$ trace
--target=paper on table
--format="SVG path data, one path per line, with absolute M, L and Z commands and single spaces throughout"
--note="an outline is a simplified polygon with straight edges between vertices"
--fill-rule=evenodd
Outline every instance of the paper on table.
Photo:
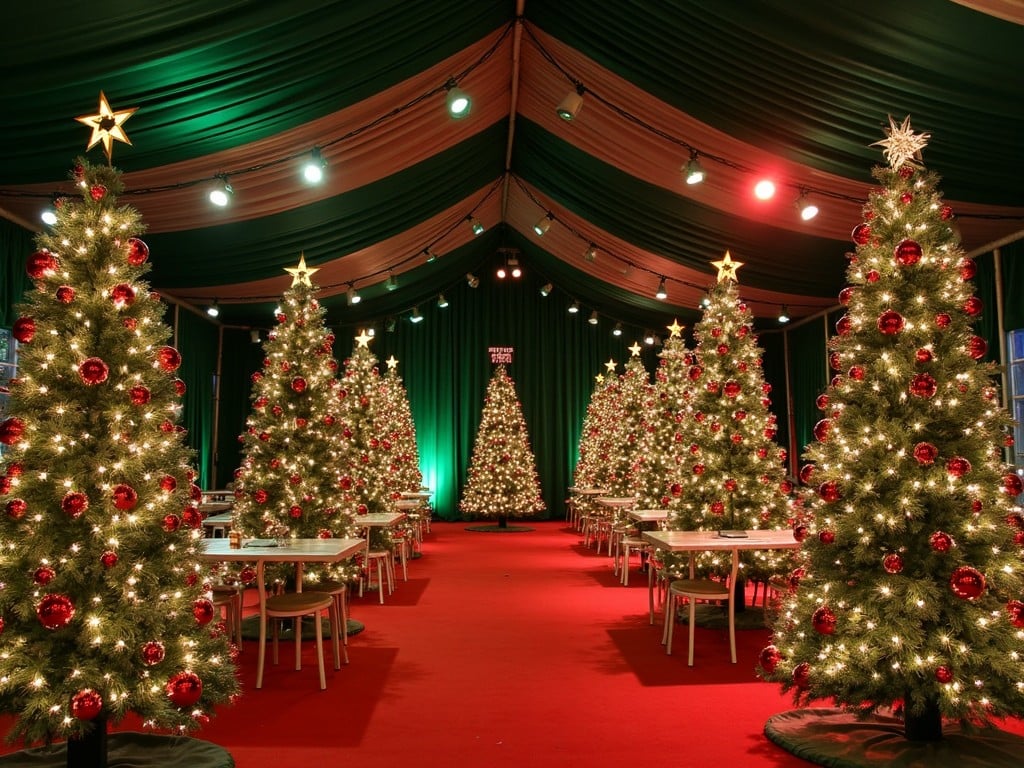
M 278 545 L 275 540 L 252 539 L 245 542 L 243 546 L 246 547 L 269 548 L 277 547 Z

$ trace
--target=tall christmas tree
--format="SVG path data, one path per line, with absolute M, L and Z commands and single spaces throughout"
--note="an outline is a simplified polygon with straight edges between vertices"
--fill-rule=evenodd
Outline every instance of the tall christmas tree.
M 641 347 L 636 342 L 630 349 L 631 355 L 620 378 L 616 409 L 614 439 L 608 454 L 607 485 L 612 496 L 623 497 L 639 495 L 638 485 L 643 476 L 640 471 L 643 460 L 642 451 L 644 435 L 647 429 L 647 415 L 653 405 L 653 388 L 650 383 L 649 375 L 640 357 Z
M 116 201 L 123 188 L 120 171 L 78 159 L 73 175 L 82 197 L 60 199 L 56 224 L 37 238 L 38 249 L 26 262 L 36 287 L 21 306 L 12 333 L 20 343 L 18 379 L 12 380 L 9 416 L 0 423 L 0 442 L 9 447 L 0 464 L 0 550 L 0 709 L 18 717 L 8 737 L 30 741 L 68 738 L 68 765 L 106 765 L 106 727 L 135 712 L 148 726 L 178 730 L 194 729 L 239 689 L 223 624 L 217 622 L 197 554 L 203 533 L 197 504 L 201 496 L 178 419 L 184 384 L 174 376 L 182 357 L 168 342 L 172 331 L 162 321 L 165 308 L 142 278 L 150 270 L 139 212 Z
M 976 267 L 960 248 L 951 210 L 941 199 L 937 177 L 917 162 L 929 136 L 912 132 L 908 118 L 900 126 L 891 120 L 882 144 L 889 165 L 872 171 L 881 187 L 870 194 L 862 222 L 852 232 L 857 251 L 851 255 L 841 302 L 847 308 L 830 343 L 832 366 L 837 372 L 827 392 L 817 399 L 825 417 L 817 424 L 801 477 L 816 487 L 809 501 L 816 529 L 803 543 L 804 564 L 774 626 L 773 644 L 761 652 L 760 674 L 792 691 L 798 704 L 829 697 L 841 707 L 865 713 L 888 707 L 905 716 L 905 735 L 916 742 L 941 739 L 943 717 L 971 724 L 1024 712 L 1020 667 L 1024 652 L 1024 584 L 1021 574 L 1024 516 L 1014 499 L 1022 490 L 1021 479 L 1001 459 L 1011 421 L 999 404 L 991 365 L 979 363 L 987 346 L 970 328 L 983 309 L 971 283 Z
M 609 467 L 608 454 L 616 425 L 616 406 L 618 401 L 619 381 L 614 372 L 616 365 L 611 359 L 606 365 L 609 374 L 597 374 L 596 385 L 587 408 L 581 430 L 581 436 L 578 448 L 578 461 L 574 471 L 574 485 L 581 488 L 607 488 Z M 585 505 L 589 503 L 588 498 L 580 498 L 577 503 Z
M 545 505 L 540 495 L 540 487 L 534 455 L 530 446 L 525 422 L 513 382 L 504 365 L 498 365 L 488 385 L 482 416 L 473 450 L 467 481 L 460 504 L 461 511 L 475 518 L 497 519 L 499 526 L 505 527 L 508 519 L 528 516 L 544 510 Z
M 302 255 L 296 267 L 285 269 L 293 277 L 276 316 L 278 324 L 265 341 L 263 368 L 253 374 L 252 407 L 243 436 L 243 459 L 236 474 L 234 511 L 237 525 L 245 536 L 272 538 L 324 538 L 352 536 L 353 530 L 352 516 L 343 503 L 338 468 L 350 447 L 341 432 L 336 378 L 337 364 L 332 355 L 334 337 L 324 325 L 325 312 L 315 297 L 317 289 L 310 278 L 318 269 L 308 268 Z
M 738 296 L 736 271 L 743 263 L 733 261 L 728 251 L 722 260 L 712 263 L 718 268 L 718 280 L 709 292 L 709 302 L 694 329 L 696 344 L 693 361 L 686 374 L 692 386 L 692 417 L 680 431 L 684 439 L 689 436 L 688 459 L 675 466 L 667 477 L 670 514 L 668 528 L 680 530 L 775 529 L 788 527 L 788 496 L 793 486 L 784 476 L 785 453 L 773 440 L 776 433 L 775 416 L 770 412 L 769 385 L 764 380 L 761 367 L 761 352 L 751 327 L 752 313 Z M 779 571 L 784 554 L 764 550 L 745 554 L 743 561 L 744 574 L 762 581 Z M 715 572 L 729 572 L 729 554 L 709 553 L 701 562 Z
M 677 472 L 677 468 L 689 460 L 692 384 L 687 373 L 694 362 L 694 355 L 686 348 L 682 333 L 683 328 L 675 320 L 667 327 L 669 334 L 659 355 L 660 363 L 656 371 L 652 405 L 647 415 L 647 428 L 643 434 L 640 452 L 643 459 L 635 486 L 641 495 L 639 502 L 641 508 L 666 508 L 671 500 L 665 479 Z
M 387 369 L 381 385 L 381 416 L 386 421 L 383 429 L 384 439 L 389 441 L 391 462 L 388 470 L 394 477 L 396 486 L 400 491 L 413 492 L 420 490 L 422 480 L 422 474 L 419 467 L 419 455 L 416 437 L 416 430 L 406 389 L 397 369 L 398 362 L 393 355 L 386 361 Z

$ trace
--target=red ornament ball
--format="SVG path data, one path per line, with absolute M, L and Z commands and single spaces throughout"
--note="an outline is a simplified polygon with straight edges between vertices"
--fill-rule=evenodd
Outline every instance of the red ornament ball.
M 191 707 L 198 702 L 202 695 L 203 686 L 200 678 L 195 673 L 188 671 L 182 671 L 171 676 L 165 687 L 168 698 L 177 706 L 183 708 Z
M 981 299 L 975 296 L 971 296 L 965 301 L 962 308 L 965 313 L 966 314 L 971 317 L 979 317 L 982 313 L 984 304 Z
M 305 378 L 301 377 L 295 377 L 291 382 L 291 389 L 297 393 L 301 393 L 305 391 L 307 387 L 307 383 Z
M 1014 473 L 1009 473 L 1004 475 L 1002 489 L 1010 496 L 1015 497 L 1024 492 L 1024 482 L 1018 474 Z
M 198 625 L 203 625 L 207 624 L 214 619 L 216 611 L 211 601 L 206 598 L 199 598 L 193 602 L 192 609 L 193 616 Z
M 138 238 L 132 237 L 127 242 L 127 249 L 126 258 L 129 264 L 133 266 L 139 266 L 146 262 L 149 256 L 149 247 L 145 242 Z
M 848 306 L 855 292 L 854 288 L 851 286 L 847 286 L 841 290 L 838 296 L 839 303 L 844 306 Z
M 12 445 L 22 437 L 25 429 L 25 424 L 20 418 L 14 417 L 10 417 L 0 422 L 0 443 L 7 445 Z
M 849 369 L 848 374 L 849 378 L 855 381 L 863 381 L 866 375 L 866 372 L 863 366 L 855 365 Z
M 927 466 L 933 464 L 938 455 L 938 448 L 933 444 L 926 442 L 920 442 L 915 445 L 913 453 L 914 457 L 921 465 Z
M 289 516 L 294 519 L 298 519 L 302 517 L 303 511 L 301 507 L 297 505 L 292 505 L 289 509 Z
M 704 474 L 706 468 L 703 463 L 696 463 L 692 468 L 693 474 L 698 475 L 698 476 Z M 673 495 L 680 495 L 682 490 L 681 486 L 678 484 L 673 484 L 672 488 L 673 492 Z M 676 493 L 676 488 L 679 487 L 679 493 Z
M 946 553 L 954 546 L 954 540 L 950 535 L 942 531 L 935 531 L 929 538 L 929 544 L 932 550 L 939 553 Z
M 97 717 L 101 712 L 103 705 L 103 700 L 99 693 L 91 689 L 87 688 L 74 693 L 71 699 L 70 710 L 73 717 L 80 720 L 91 720 Z
M 720 386 L 719 382 L 715 381 L 708 381 L 705 386 L 706 392 L 713 394 L 717 394 L 720 390 Z
M 159 426 L 160 430 L 166 433 L 170 433 L 175 431 L 175 425 L 168 420 L 163 420 Z
M 176 371 L 180 366 L 182 361 L 180 353 L 175 348 L 168 346 L 163 346 L 157 350 L 157 361 L 160 368 L 166 372 L 170 373 Z
M 117 484 L 112 491 L 112 499 L 115 507 L 120 510 L 127 511 L 135 507 L 138 500 L 138 495 L 134 488 L 126 484 Z
M 977 271 L 977 266 L 974 260 L 966 257 L 959 262 L 959 269 L 961 280 L 966 281 L 973 279 L 976 275 Z
M 920 244 L 911 239 L 905 239 L 899 242 L 894 251 L 895 258 L 897 263 L 902 266 L 911 266 L 917 263 L 922 256 L 923 252 Z
M 778 664 L 782 659 L 781 654 L 776 646 L 770 645 L 761 650 L 759 657 L 759 665 L 769 674 L 775 671 Z
M 728 492 L 733 492 L 737 489 L 738 485 L 735 479 L 729 478 L 724 481 L 723 485 L 724 489 Z
M 881 277 L 880 273 L 876 270 L 870 270 L 865 274 L 866 281 L 870 283 L 874 283 L 878 281 Z
M 71 304 L 74 300 L 76 296 L 76 292 L 74 288 L 63 284 L 62 286 L 58 287 L 55 293 L 56 300 L 65 305 Z
M 951 219 L 954 215 L 952 207 L 948 205 L 943 205 L 940 209 L 940 217 L 943 221 L 947 221 Z
M 950 476 L 959 478 L 969 473 L 972 468 L 971 463 L 965 457 L 954 456 L 947 460 L 946 466 L 947 472 Z
M 983 510 L 983 505 L 980 499 L 973 499 L 970 505 L 971 510 L 974 514 L 978 514 Z
M 365 515 L 369 513 L 368 506 L 364 503 L 360 503 L 357 507 L 357 515 Z
M 938 682 L 942 684 L 949 684 L 953 679 L 953 675 L 952 671 L 948 666 L 940 665 L 935 669 L 935 677 Z
M 196 507 L 190 507 L 185 508 L 181 514 L 181 519 L 183 523 L 193 530 L 197 530 L 201 527 L 203 519 L 202 514 Z
M 87 385 L 93 386 L 101 384 L 107 380 L 109 375 L 109 369 L 105 362 L 97 357 L 91 357 L 82 361 L 78 367 L 78 374 L 83 383 Z
M 798 522 L 793 528 L 794 539 L 799 542 L 803 542 L 809 534 L 809 529 L 807 525 Z
M 784 479 L 779 484 L 779 492 L 784 495 L 787 495 L 793 492 L 794 487 L 792 482 Z
M 852 241 L 858 245 L 865 245 L 871 240 L 871 227 L 865 223 L 861 223 L 854 228 L 851 234 Z
M 93 184 L 89 189 L 91 200 L 98 202 L 107 194 L 107 188 L 102 184 Z
M 811 463 L 807 463 L 802 466 L 800 470 L 799 477 L 802 483 L 809 484 L 813 476 L 815 469 L 815 464 Z
M 950 578 L 950 588 L 956 596 L 966 600 L 973 600 L 980 596 L 986 588 L 986 581 L 984 575 L 974 567 L 968 566 L 961 566 L 954 570 Z
M 142 645 L 140 652 L 143 663 L 147 666 L 153 666 L 160 663 L 165 657 L 165 649 L 163 643 L 156 641 L 148 641 Z
M 877 326 L 880 332 L 885 335 L 897 335 L 904 329 L 904 319 L 899 312 L 890 309 L 883 312 L 879 315 L 877 322 Z
M 820 498 L 827 503 L 834 503 L 842 498 L 842 494 L 838 483 L 834 481 L 828 481 L 820 484 L 817 489 L 817 493 Z
M 180 379 L 174 379 L 173 385 L 176 395 L 180 397 L 186 393 L 187 389 L 185 382 Z
M 130 305 L 134 303 L 136 296 L 136 291 L 134 287 L 127 283 L 120 283 L 111 288 L 109 297 L 117 308 L 122 308 Z
M 831 635 L 835 633 L 837 619 L 833 611 L 827 606 L 821 606 L 813 612 L 811 621 L 814 630 L 820 634 Z
M 816 399 L 815 403 L 818 409 L 823 411 L 828 409 L 830 401 L 829 396 L 825 393 L 821 393 Z
M 829 529 L 825 529 L 819 532 L 818 537 L 820 542 L 827 545 L 834 543 L 835 539 L 835 532 Z
M 987 344 L 986 340 L 978 336 L 972 336 L 968 343 L 967 351 L 970 356 L 971 357 L 976 360 L 981 360 L 987 352 Z
M 36 330 L 35 320 L 31 317 L 24 316 L 18 318 L 15 322 L 12 329 L 12 334 L 17 341 L 24 344 L 31 342 L 34 337 Z
M 903 571 L 904 563 L 902 556 L 897 553 L 889 553 L 883 557 L 882 565 L 884 570 L 890 574 L 897 574 Z
M 742 390 L 741 384 L 733 380 L 728 380 L 723 388 L 723 393 L 730 398 L 734 398 L 738 396 Z
M 922 364 L 930 362 L 932 360 L 933 356 L 932 352 L 926 348 L 919 348 L 915 353 L 915 361 Z
M 938 328 L 944 329 L 948 328 L 951 322 L 951 316 L 947 313 L 941 312 L 943 313 L 937 313 L 935 317 L 935 323 Z
M 163 530 L 169 533 L 173 533 L 179 529 L 181 524 L 181 518 L 175 514 L 166 514 L 162 520 L 162 526 Z
M 801 690 L 807 690 L 810 686 L 810 665 L 806 662 L 802 662 L 794 668 L 792 675 L 793 682 L 796 687 Z
M 36 607 L 37 618 L 44 627 L 51 630 L 60 629 L 69 625 L 75 613 L 75 607 L 72 601 L 67 595 L 59 594 L 48 594 L 43 596 Z
M 835 328 L 838 335 L 845 336 L 851 332 L 852 328 L 852 322 L 847 314 L 843 314 L 836 322 Z
M 913 201 L 913 197 L 912 193 L 908 192 L 903 192 L 900 196 L 900 201 L 905 205 L 907 205 Z
M 162 490 L 169 493 L 174 491 L 177 486 L 177 481 L 172 475 L 163 475 L 160 479 L 159 486 Z
M 930 398 L 934 396 L 937 389 L 937 385 L 935 379 L 929 374 L 923 372 L 912 377 L 909 387 L 909 391 L 911 395 L 924 399 Z
M 16 498 L 7 502 L 5 509 L 8 516 L 15 520 L 19 520 L 23 518 L 27 511 L 27 504 L 22 498 Z
M 257 576 L 257 570 L 251 566 L 247 566 L 242 568 L 239 574 L 239 578 L 242 582 L 242 583 L 247 585 L 255 583 Z
M 719 356 L 724 356 L 728 354 L 730 350 L 729 345 L 722 343 L 717 345 L 716 351 Z
M 63 497 L 61 501 L 61 507 L 63 512 L 73 519 L 76 519 L 84 513 L 89 507 L 89 501 L 87 495 L 82 492 L 68 492 Z
M 837 352 L 831 352 L 828 357 L 829 364 L 832 369 L 837 371 L 842 370 L 843 366 L 842 359 L 841 355 Z
M 56 576 L 55 570 L 49 566 L 41 566 L 34 571 L 33 575 L 33 579 L 36 584 L 43 585 L 49 584 Z
M 797 589 L 802 580 L 806 575 L 806 569 L 802 567 L 797 567 L 789 574 L 788 581 L 791 590 Z
M 828 440 L 831 427 L 831 420 L 826 418 L 818 421 L 813 428 L 813 433 L 816 439 L 820 442 L 827 442 Z
M 1024 601 L 1018 600 L 1010 600 L 1006 606 L 1007 611 L 1009 615 L 1012 626 L 1019 628 L 1024 628 Z
M 711 503 L 709 508 L 711 513 L 717 516 L 723 515 L 725 510 L 723 501 L 717 500 Z
M 58 265 L 58 261 L 55 255 L 46 249 L 44 249 L 31 254 L 26 261 L 26 269 L 28 274 L 32 279 L 39 280 L 51 276 L 56 272 Z
M 140 406 L 149 403 L 151 399 L 151 393 L 149 389 L 142 385 L 135 385 L 129 389 L 129 399 L 132 405 Z
M 136 318 L 132 317 L 126 317 L 122 319 L 122 323 L 124 327 L 133 332 L 137 327 L 137 322 Z

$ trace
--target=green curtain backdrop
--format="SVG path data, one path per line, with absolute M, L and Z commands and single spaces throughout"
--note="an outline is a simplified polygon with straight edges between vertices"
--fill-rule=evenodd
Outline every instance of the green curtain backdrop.
M 198 483 L 204 489 L 211 487 L 213 470 L 213 442 L 216 387 L 216 368 L 219 328 L 187 309 L 179 308 L 176 312 L 172 309 L 168 314 L 176 330 L 177 347 L 182 354 L 182 363 L 177 376 L 185 382 L 186 390 L 183 400 L 182 426 L 187 430 L 187 442 L 196 453 L 196 468 L 199 476 Z
M 25 270 L 26 257 L 34 250 L 34 234 L 0 217 L 0 327 L 10 328 L 17 318 L 16 305 L 21 301 L 24 294 L 32 285 Z
M 233 328 L 224 328 L 223 335 L 217 439 L 214 460 L 214 475 L 210 480 L 211 485 L 221 489 L 233 480 L 234 470 L 239 466 L 241 455 L 239 437 L 244 430 L 250 407 L 249 395 L 251 383 L 251 374 L 260 368 L 264 357 L 262 343 L 253 343 L 249 330 Z M 265 340 L 266 332 L 260 337 Z
M 821 417 L 820 412 L 815 405 L 816 397 L 825 390 L 829 379 L 826 346 L 826 317 L 821 317 L 788 331 L 789 345 L 789 360 L 795 441 L 799 454 L 813 439 L 813 427 Z
M 1000 260 L 1003 289 L 1003 314 L 1004 326 L 1007 331 L 1024 328 L 1024 302 L 1021 297 L 1024 296 L 1024 240 L 1020 240 L 1000 248 Z

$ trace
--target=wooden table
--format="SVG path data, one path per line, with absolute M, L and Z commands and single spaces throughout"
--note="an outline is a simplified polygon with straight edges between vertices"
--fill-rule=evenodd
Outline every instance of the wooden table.
M 226 533 L 233 525 L 233 512 L 223 512 L 209 516 L 204 518 L 202 524 L 204 528 L 208 528 L 212 537 L 224 537 Z
M 216 563 L 223 562 L 256 562 L 257 568 L 256 580 L 259 597 L 260 627 L 258 670 L 263 670 L 266 635 L 266 600 L 265 565 L 269 562 L 287 562 L 296 564 L 296 591 L 301 591 L 303 565 L 308 562 L 325 563 L 334 563 L 346 560 L 365 548 L 366 542 L 362 539 L 349 538 L 313 539 L 288 539 L 286 546 L 246 546 L 236 549 L 230 548 L 228 538 L 205 538 L 200 540 L 199 559 L 204 562 Z M 261 674 L 256 681 L 256 688 L 261 688 L 262 680 Z M 263 539 L 250 541 L 267 542 Z
M 197 508 L 204 516 L 212 515 L 227 511 L 232 509 L 233 503 L 228 501 L 206 501 L 200 503 Z
M 407 514 L 402 511 L 397 512 L 371 513 L 364 515 L 355 515 L 354 520 L 355 525 L 367 528 L 386 528 L 393 527 L 407 518 Z M 404 538 L 399 547 L 400 560 L 403 570 L 403 580 L 407 582 L 408 554 Z M 369 552 L 370 535 L 368 529 L 366 539 L 363 540 Z
M 731 569 L 729 581 L 728 616 L 730 636 L 734 638 L 735 626 L 735 589 L 739 567 L 739 553 L 743 551 L 765 549 L 799 549 L 801 545 L 794 537 L 792 529 L 780 530 L 754 530 L 735 532 L 744 535 L 737 537 L 722 536 L 716 531 L 683 531 L 663 530 L 643 532 L 643 537 L 656 549 L 671 552 L 731 551 Z M 653 567 L 648 571 L 649 583 L 649 601 L 652 624 L 653 620 Z M 694 578 L 694 558 L 690 557 L 690 577 Z M 731 660 L 736 663 L 735 654 Z
M 669 511 L 662 509 L 630 509 L 627 514 L 632 519 L 640 523 L 659 523 L 668 521 Z

